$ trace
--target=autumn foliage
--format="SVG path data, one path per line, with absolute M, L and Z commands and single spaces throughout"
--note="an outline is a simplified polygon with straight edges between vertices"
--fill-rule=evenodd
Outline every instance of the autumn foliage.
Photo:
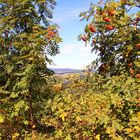
M 140 6 L 139 0 L 118 0 L 120 1 L 109 0 L 105 2 L 101 0 L 95 5 L 93 3 L 88 11 L 81 13 L 80 16 L 88 22 L 83 33 L 78 37 L 86 44 L 91 43 L 91 52 L 95 52 L 98 56 L 96 60 L 91 64 L 91 68 L 94 67 L 95 71 L 89 69 L 77 74 L 70 74 L 58 75 L 48 68 L 48 64 L 52 63 L 48 56 L 53 56 L 59 53 L 59 44 L 62 40 L 59 36 L 58 27 L 50 22 L 52 16 L 52 12 L 56 4 L 55 0 L 2 0 L 0 3 L 0 139 L 5 140 L 140 140 L 140 13 L 138 9 Z
M 81 75 L 72 74 L 67 76 L 62 77 L 62 81 L 67 79 L 71 82 L 67 86 L 67 88 L 62 90 L 58 92 L 54 99 L 50 99 L 46 107 L 48 114 L 42 118 L 42 121 L 47 123 L 49 126 L 53 126 L 56 130 L 50 135 L 46 135 L 47 139 L 72 139 L 83 140 L 87 139 L 96 140 L 102 140 L 106 139 L 109 140 L 126 139 L 130 139 L 134 140 L 140 138 L 139 134 L 140 132 L 140 93 L 139 91 L 140 87 L 140 83 L 139 79 L 132 78 L 126 75 L 115 76 L 110 78 L 105 78 L 97 74 L 93 74 L 89 77 L 88 82 L 86 77 L 81 79 L 80 77 Z

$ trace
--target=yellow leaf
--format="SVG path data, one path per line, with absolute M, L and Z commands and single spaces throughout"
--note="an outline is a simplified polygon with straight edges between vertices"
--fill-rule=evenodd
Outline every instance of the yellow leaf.
M 32 127 L 33 129 L 37 127 L 35 126 L 34 124 Z
M 134 126 L 134 129 L 138 131 L 140 131 L 140 127 L 138 126 Z
M 34 59 L 35 58 L 31 57 L 27 59 L 30 60 L 30 61 Z
M 125 130 L 125 131 L 130 133 L 134 130 L 133 129 L 129 128 L 127 128 L 123 130 Z
M 3 123 L 4 121 L 4 116 L 0 114 L 0 123 Z
M 100 140 L 100 134 L 97 134 L 95 137 L 96 140 Z
M 20 133 L 14 133 L 12 136 L 12 140 L 13 140 L 20 135 L 18 134 Z
M 63 121 L 65 121 L 65 116 L 66 118 L 68 114 L 69 113 L 65 112 L 61 114 L 60 117 L 62 120 Z
M 140 64 L 139 59 L 138 61 L 134 61 L 134 64 L 138 67 L 140 67 Z
M 81 121 L 81 119 L 78 115 L 76 118 L 76 121 Z
M 138 112 L 138 121 L 140 121 L 140 112 Z

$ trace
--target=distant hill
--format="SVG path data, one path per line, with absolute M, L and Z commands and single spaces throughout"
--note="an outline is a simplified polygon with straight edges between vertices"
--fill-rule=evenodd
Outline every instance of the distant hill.
M 79 69 L 63 68 L 49 68 L 54 71 L 55 74 L 60 74 L 73 73 L 79 73 L 83 71 Z

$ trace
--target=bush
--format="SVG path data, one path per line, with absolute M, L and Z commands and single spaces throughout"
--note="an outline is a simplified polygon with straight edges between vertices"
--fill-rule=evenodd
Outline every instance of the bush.
M 65 139 L 70 140 L 77 139 L 84 140 L 88 139 L 88 140 L 92 139 L 103 140 L 122 140 L 127 139 L 134 140 L 132 139 L 139 140 L 140 138 L 139 134 L 140 132 L 140 80 L 130 77 L 124 75 L 111 77 L 112 78 L 105 79 L 102 77 L 94 75 L 94 76 L 90 78 L 88 83 L 84 83 L 87 85 L 87 90 L 82 93 L 83 89 L 77 88 L 73 94 L 69 92 L 71 90 L 71 86 L 63 91 L 61 94 L 57 94 L 54 99 L 49 100 L 46 107 L 46 114 L 42 118 L 42 122 L 46 124 L 47 126 L 52 127 L 54 131 L 48 135 L 48 139 Z

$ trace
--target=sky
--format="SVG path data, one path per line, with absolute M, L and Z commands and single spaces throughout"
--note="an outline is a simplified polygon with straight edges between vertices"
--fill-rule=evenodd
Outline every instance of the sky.
M 59 47 L 60 47 L 60 53 L 55 56 L 54 56 L 51 58 L 55 64 L 50 66 L 52 68 L 67 68 L 82 69 L 86 67 L 86 65 L 90 64 L 92 61 L 96 59 L 96 55 L 92 53 L 91 54 L 91 49 L 90 45 L 85 46 L 85 43 L 81 41 L 78 41 L 78 35 L 84 31 L 84 27 L 86 26 L 86 21 L 80 21 L 80 19 L 79 14 L 89 9 L 90 5 L 91 2 L 96 3 L 97 3 L 97 0 L 56 0 L 57 2 L 56 9 L 55 7 L 53 18 L 53 22 L 58 24 L 60 28 L 59 31 L 60 35 L 63 40 Z

